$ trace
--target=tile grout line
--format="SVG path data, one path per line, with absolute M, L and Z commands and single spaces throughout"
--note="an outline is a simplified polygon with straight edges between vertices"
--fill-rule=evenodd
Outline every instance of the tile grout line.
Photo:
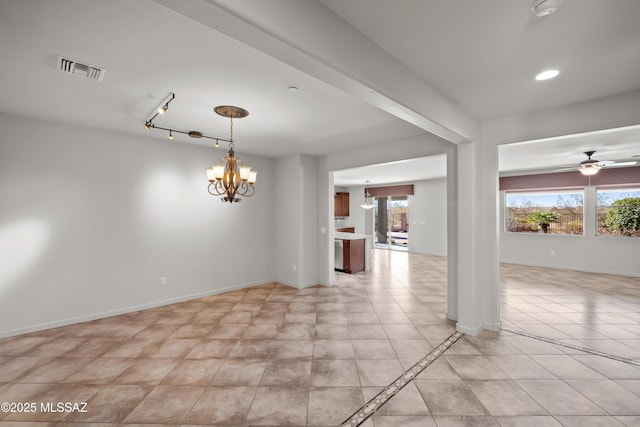
M 581 351 L 594 355 L 603 357 L 640 367 L 640 360 L 629 359 L 592 349 L 562 342 L 558 340 L 543 337 L 535 335 L 516 329 L 504 328 L 503 326 L 502 331 L 511 333 L 550 343 L 556 345 Z
M 394 396 L 405 386 L 411 382 L 423 371 L 464 335 L 463 333 L 456 331 L 432 350 L 423 358 L 402 374 L 394 381 L 366 403 L 354 413 L 342 422 L 341 426 L 355 427 L 360 425 L 377 411 L 380 407 Z

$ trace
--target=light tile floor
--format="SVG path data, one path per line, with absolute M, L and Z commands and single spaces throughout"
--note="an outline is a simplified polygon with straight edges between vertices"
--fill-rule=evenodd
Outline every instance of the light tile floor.
M 338 286 L 297 289 L 271 284 L 82 324 L 0 340 L 0 402 L 37 403 L 36 413 L 0 412 L 0 425 L 61 425 L 78 424 L 109 426 L 128 424 L 260 426 L 337 426 L 454 331 L 454 323 L 445 319 L 446 289 L 446 258 L 396 252 L 374 251 L 374 272 L 353 275 L 337 274 Z M 464 336 L 365 422 L 362 426 L 640 426 L 640 367 L 521 335 L 505 332 L 484 332 L 477 337 Z M 612 353 L 636 360 L 640 351 L 640 279 L 503 265 L 503 318 L 506 327 Z M 43 411 L 41 405 L 50 402 L 87 402 L 86 412 Z
M 509 264 L 503 264 L 501 271 L 502 293 L 502 319 L 504 328 L 515 329 L 534 335 L 557 340 L 574 346 L 583 347 L 629 359 L 640 360 L 640 277 L 633 277 L 541 268 Z

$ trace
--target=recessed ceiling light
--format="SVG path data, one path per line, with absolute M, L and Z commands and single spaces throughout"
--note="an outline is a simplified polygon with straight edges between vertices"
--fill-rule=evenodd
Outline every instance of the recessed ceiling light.
M 534 0 L 532 6 L 532 10 L 538 17 L 542 17 L 547 16 L 555 12 L 559 5 L 562 0 Z
M 291 92 L 296 92 L 300 89 L 296 86 L 289 86 L 288 89 Z
M 545 80 L 551 79 L 555 77 L 559 74 L 559 70 L 546 70 L 536 75 L 535 79 L 540 81 Z

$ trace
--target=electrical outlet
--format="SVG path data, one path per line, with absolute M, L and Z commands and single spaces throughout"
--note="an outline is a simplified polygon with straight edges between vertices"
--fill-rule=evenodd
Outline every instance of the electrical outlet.
M 160 277 L 160 285 L 166 285 L 167 283 L 167 278 L 165 276 L 161 276 L 163 277 Z

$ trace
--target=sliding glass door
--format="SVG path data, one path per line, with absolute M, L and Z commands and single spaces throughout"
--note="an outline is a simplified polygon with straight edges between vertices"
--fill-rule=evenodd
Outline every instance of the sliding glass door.
M 407 196 L 379 196 L 374 198 L 374 220 L 375 248 L 393 250 L 408 251 L 409 243 L 409 200 Z

